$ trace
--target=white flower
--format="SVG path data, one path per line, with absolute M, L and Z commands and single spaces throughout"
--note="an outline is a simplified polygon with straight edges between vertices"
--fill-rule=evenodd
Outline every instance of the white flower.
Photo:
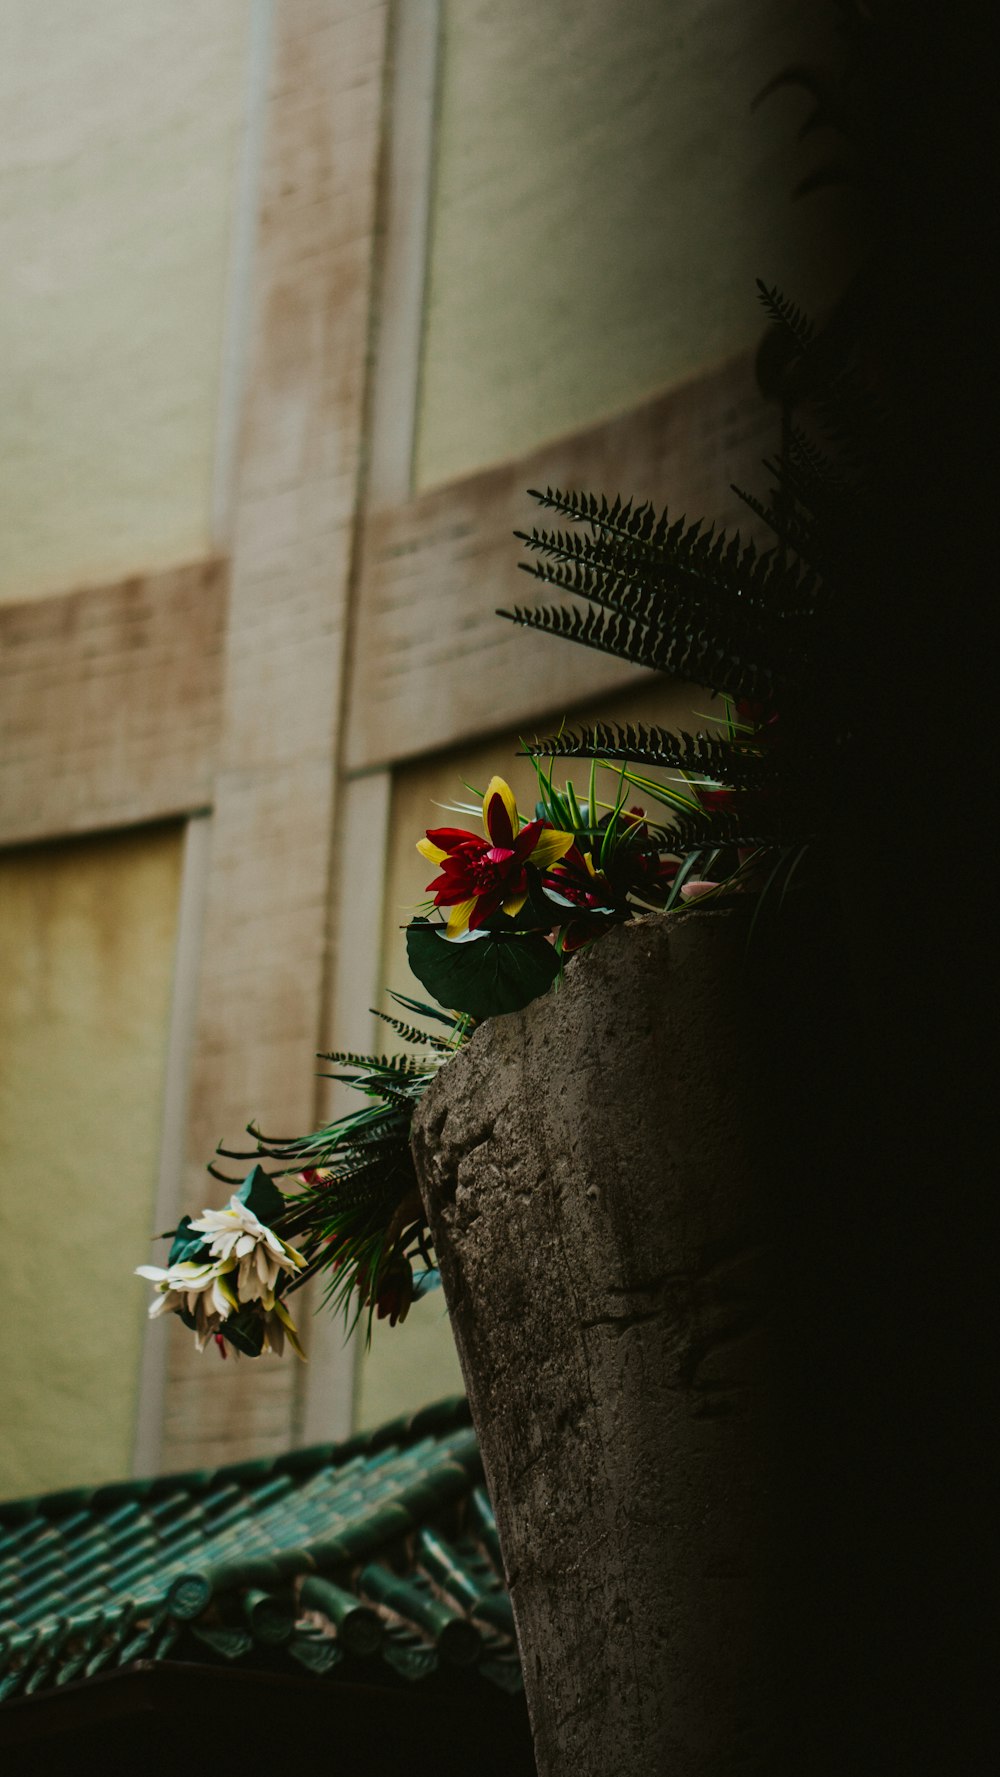
M 292 1273 L 305 1267 L 305 1259 L 271 1230 L 234 1194 L 224 1210 L 206 1209 L 202 1217 L 190 1223 L 191 1229 L 204 1235 L 214 1258 L 225 1263 L 238 1264 L 237 1294 L 240 1301 L 271 1298 L 281 1271 Z
M 153 1282 L 155 1287 L 154 1299 L 149 1309 L 149 1317 L 154 1318 L 166 1313 L 183 1310 L 194 1318 L 197 1349 L 201 1350 L 238 1303 L 230 1285 L 225 1280 L 232 1266 L 216 1262 L 212 1264 L 183 1260 L 165 1268 L 140 1265 L 135 1273 Z
M 153 1317 L 178 1311 L 193 1323 L 199 1352 L 244 1305 L 253 1305 L 263 1336 L 263 1349 L 281 1355 L 286 1339 L 302 1357 L 293 1321 L 275 1292 L 283 1274 L 293 1275 L 305 1268 L 306 1260 L 253 1213 L 235 1194 L 224 1210 L 205 1209 L 200 1220 L 185 1222 L 187 1230 L 203 1236 L 201 1255 L 178 1261 L 165 1267 L 139 1266 L 136 1273 L 153 1282 L 155 1294 L 148 1313 Z

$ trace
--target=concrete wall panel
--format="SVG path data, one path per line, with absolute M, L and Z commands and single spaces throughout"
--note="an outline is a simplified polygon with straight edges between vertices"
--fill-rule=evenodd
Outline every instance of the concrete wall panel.
M 670 0 L 547 0 L 517 0 L 498 8 L 487 0 L 446 0 L 440 110 L 417 461 L 418 487 L 447 482 L 619 411 L 755 345 L 763 327 L 753 280 L 777 281 L 805 307 L 825 304 L 836 281 L 837 250 L 829 228 L 843 208 L 843 192 L 830 188 L 792 207 L 792 187 L 838 148 L 828 129 L 795 141 L 813 102 L 801 90 L 783 89 L 752 114 L 754 95 L 788 63 L 830 59 L 830 26 L 791 0 Z
M 181 861 L 182 827 L 177 823 L 120 835 L 33 847 L 0 855 L 0 937 L 4 990 L 0 1006 L 0 1247 L 5 1255 L 4 1358 L 0 1373 L 0 1497 L 119 1478 L 130 1468 L 146 1284 L 130 1275 L 135 1263 L 163 1261 L 151 1242 Z
M 23 599 L 189 560 L 210 549 L 212 483 L 233 203 L 245 108 L 251 0 L 73 0 L 5 0 L 0 21 L 0 254 L 6 271 L 0 296 L 0 331 L 5 341 L 0 433 L 4 546 L 0 567 L 0 598 Z

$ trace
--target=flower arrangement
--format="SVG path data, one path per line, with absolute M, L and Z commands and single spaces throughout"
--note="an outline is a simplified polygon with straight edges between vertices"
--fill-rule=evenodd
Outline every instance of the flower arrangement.
M 550 489 L 532 496 L 575 528 L 521 533 L 530 576 L 586 604 L 501 612 L 517 623 L 704 686 L 721 696 L 722 717 L 695 734 L 595 724 L 527 743 L 537 780 L 536 807 L 525 818 L 504 778 L 494 775 L 480 801 L 454 810 L 483 827 L 431 827 L 417 848 L 436 873 L 406 934 L 409 966 L 437 1005 L 392 996 L 404 1010 L 437 1024 L 436 1032 L 378 1013 L 420 1056 L 331 1054 L 340 1079 L 368 1099 L 367 1106 L 298 1140 L 271 1140 L 251 1125 L 252 1151 L 222 1155 L 253 1164 L 243 1179 L 208 1169 L 233 1189 L 227 1208 L 180 1220 L 164 1268 L 139 1267 L 156 1288 L 150 1315 L 177 1312 L 198 1343 L 253 1356 L 299 1346 L 286 1299 L 312 1277 L 325 1277 L 327 1301 L 343 1311 L 349 1330 L 382 1317 L 395 1326 L 437 1275 L 408 1144 L 412 1111 L 440 1068 L 483 1019 L 519 1009 L 554 985 L 577 952 L 637 913 L 753 894 L 752 928 L 765 904 L 782 904 L 836 805 L 850 797 L 851 712 L 837 703 L 850 676 L 839 671 L 850 650 L 848 516 L 866 499 L 862 457 L 852 445 L 872 431 L 873 405 L 845 335 L 832 343 L 776 291 L 759 287 L 774 330 L 759 359 L 782 401 L 783 442 L 770 501 L 740 495 L 778 539 L 770 550 L 634 502 Z M 839 455 L 836 466 L 792 420 L 793 401 L 810 404 Z M 587 789 L 553 781 L 556 760 L 587 761 Z M 618 782 L 611 802 L 596 793 L 598 769 L 612 769 Z
M 843 310 L 821 334 L 778 290 L 758 286 L 772 326 L 757 357 L 760 386 L 782 404 L 782 450 L 766 467 L 776 482 L 767 501 L 734 489 L 777 540 L 770 548 L 633 501 L 549 488 L 531 494 L 570 527 L 518 533 L 530 556 L 521 566 L 533 579 L 583 603 L 523 608 L 498 613 L 519 624 L 709 688 L 722 699 L 723 718 L 694 734 L 638 725 L 596 724 L 534 740 L 523 747 L 537 769 L 538 799 L 531 822 L 521 823 L 507 791 L 501 835 L 492 806 L 507 788 L 495 777 L 483 807 L 486 838 L 450 829 L 428 832 L 418 849 L 443 868 L 427 889 L 432 900 L 408 929 L 409 966 L 437 1001 L 480 1018 L 519 1008 L 554 984 L 571 954 L 636 912 L 738 894 L 754 896 L 751 934 L 761 914 L 807 883 L 816 841 L 857 795 L 850 776 L 856 711 L 846 706 L 847 664 L 856 652 L 848 593 L 856 570 L 849 545 L 869 493 L 865 463 L 880 417 Z M 581 798 L 570 781 L 557 790 L 552 773 L 559 760 L 586 761 L 589 791 Z M 615 771 L 619 790 L 610 806 L 594 796 L 597 768 Z M 808 413 L 812 431 L 793 422 L 794 409 Z M 817 429 L 834 455 L 816 443 Z
M 441 871 L 427 886 L 428 901 L 407 930 L 408 957 L 413 973 L 440 1003 L 479 1019 L 520 1008 L 555 983 L 569 957 L 633 915 L 744 890 L 758 880 L 766 849 L 760 844 L 707 844 L 680 851 L 670 817 L 679 815 L 693 828 L 703 822 L 707 842 L 713 816 L 730 811 L 735 794 L 714 780 L 679 769 L 673 782 L 659 782 L 624 765 L 617 772 L 617 797 L 610 804 L 596 794 L 598 759 L 591 758 L 587 792 L 581 797 L 570 780 L 556 788 L 551 759 L 547 770 L 536 757 L 538 796 L 532 819 L 521 817 L 508 784 L 493 777 L 481 802 L 484 837 L 462 828 L 429 829 L 416 849 Z M 725 728 L 733 744 L 757 758 L 773 731 L 776 717 L 762 708 L 724 698 Z M 667 817 L 649 818 L 643 805 L 627 802 L 636 788 L 667 810 Z M 476 818 L 476 804 L 459 804 L 455 811 Z
M 284 1199 L 265 1171 L 258 1164 L 222 1211 L 206 1209 L 201 1219 L 184 1216 L 173 1234 L 167 1267 L 140 1266 L 136 1272 L 156 1285 L 150 1317 L 175 1311 L 194 1333 L 199 1351 L 212 1339 L 225 1357 L 227 1341 L 235 1351 L 255 1355 L 266 1349 L 281 1355 L 286 1336 L 293 1349 L 302 1355 L 294 1325 L 282 1297 L 290 1281 L 307 1268 L 307 1260 L 270 1225 L 284 1215 Z
M 221 1355 L 281 1355 L 286 1342 L 301 1358 L 303 1354 L 286 1299 L 317 1274 L 326 1278 L 325 1300 L 343 1311 L 350 1331 L 364 1318 L 369 1339 L 374 1318 L 402 1323 L 412 1302 L 438 1282 L 409 1146 L 409 1128 L 414 1108 L 439 1068 L 465 1039 L 470 1021 L 395 995 L 402 1007 L 444 1026 L 446 1036 L 380 1013 L 402 1040 L 425 1051 L 422 1058 L 337 1052 L 321 1058 L 344 1070 L 327 1075 L 361 1092 L 368 1104 L 300 1139 L 272 1140 L 250 1127 L 255 1146 L 247 1152 L 218 1149 L 220 1157 L 253 1163 L 242 1183 L 212 1164 L 209 1173 L 235 1189 L 223 1210 L 206 1209 L 198 1220 L 185 1215 L 173 1231 L 166 1267 L 140 1266 L 137 1273 L 155 1284 L 150 1317 L 174 1311 L 194 1333 L 198 1350 L 213 1342 Z

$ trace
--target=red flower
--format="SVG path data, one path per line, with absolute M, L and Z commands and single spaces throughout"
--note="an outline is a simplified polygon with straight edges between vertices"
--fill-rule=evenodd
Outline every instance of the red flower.
M 765 735 L 762 731 L 776 726 L 778 722 L 778 713 L 770 705 L 758 700 L 740 699 L 735 702 L 734 713 L 738 723 L 750 729 L 755 740 L 769 739 L 774 737 Z
M 645 902 L 656 904 L 666 899 L 680 865 L 676 858 L 661 856 L 658 850 L 649 849 L 651 838 L 643 807 L 636 805 L 621 816 L 622 831 L 632 842 L 619 849 L 616 860 L 620 860 L 622 869 L 627 875 L 627 888 L 635 893 Z
M 559 898 L 564 905 L 569 904 L 573 910 L 562 930 L 561 952 L 567 957 L 618 923 L 614 891 L 607 877 L 595 869 L 590 851 L 585 853 L 574 843 L 543 878 L 546 892 Z
M 622 923 L 612 916 L 587 914 L 571 918 L 562 931 L 561 953 L 563 957 L 569 957 L 583 947 L 612 929 L 617 924 Z
M 607 913 L 614 910 L 615 896 L 608 878 L 596 869 L 590 852 L 583 852 L 574 842 L 544 876 L 544 887 L 579 908 Z
M 428 885 L 436 906 L 451 908 L 447 930 L 452 939 L 479 927 L 500 909 L 514 917 L 523 907 L 527 892 L 527 864 L 543 871 L 572 847 L 572 835 L 556 831 L 545 821 L 535 820 L 522 827 L 512 792 L 503 780 L 495 776 L 488 786 L 482 807 L 486 839 L 466 830 L 446 828 L 430 830 L 416 847 L 430 862 L 441 866 L 441 874 Z
M 548 893 L 573 906 L 574 912 L 562 932 L 562 953 L 567 956 L 629 915 L 628 895 L 635 893 L 648 903 L 658 904 L 665 900 L 679 866 L 675 858 L 663 858 L 653 846 L 643 807 L 635 807 L 601 823 L 606 829 L 614 818 L 618 834 L 602 869 L 595 867 L 592 854 L 574 844 L 545 875 L 544 886 Z
M 333 1177 L 333 1168 L 323 1167 L 318 1168 L 308 1167 L 298 1174 L 299 1180 L 309 1186 L 325 1184 Z
M 735 792 L 730 789 L 721 787 L 715 788 L 707 788 L 697 785 L 695 790 L 704 811 L 710 814 L 733 811 L 735 805 Z

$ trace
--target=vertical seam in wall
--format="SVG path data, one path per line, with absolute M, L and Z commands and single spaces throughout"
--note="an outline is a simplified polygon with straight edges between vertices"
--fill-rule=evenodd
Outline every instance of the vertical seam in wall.
M 441 0 L 425 0 L 418 9 L 397 3 L 393 12 L 379 177 L 379 225 L 369 344 L 370 382 L 367 419 L 366 498 L 380 507 L 409 499 L 413 492 L 422 372 L 422 358 L 435 176 L 437 105 L 442 51 Z
M 211 823 L 209 815 L 194 815 L 186 822 L 177 922 L 172 991 L 165 1062 L 158 1170 L 151 1234 L 158 1234 L 176 1224 L 180 1209 L 186 1145 L 188 1103 L 196 1017 L 203 929 L 209 870 Z M 152 1474 L 160 1465 L 168 1362 L 168 1343 L 162 1325 L 150 1321 L 147 1315 L 142 1336 L 134 1426 L 132 1474 Z
M 346 876 L 342 854 L 343 813 L 340 794 L 354 664 L 366 510 L 377 402 L 379 325 L 393 193 L 391 187 L 394 115 L 397 103 L 397 76 L 402 13 L 411 0 L 392 0 L 386 34 L 383 71 L 380 132 L 366 350 L 366 383 L 351 538 L 347 603 L 334 769 L 337 773 L 327 877 L 328 909 L 319 1015 L 324 1022 L 334 1001 L 337 945 Z M 293 1413 L 293 1436 L 300 1443 L 307 1416 L 307 1378 L 298 1377 Z M 408 446 L 407 485 L 411 485 L 418 386 L 406 392 L 412 407 Z M 440 56 L 440 12 L 438 0 L 421 0 L 432 9 L 435 38 L 435 68 Z M 356 1352 L 352 1359 L 350 1392 L 352 1407 L 356 1390 Z M 320 1114 L 322 1085 L 318 1079 L 313 1109 L 317 1118 Z M 388 850 L 388 827 L 382 837 L 382 883 L 385 878 L 384 858 Z M 436 93 L 436 73 L 429 97 L 432 130 Z M 317 1049 L 321 1049 L 328 1033 L 321 1027 L 317 1032 Z M 423 273 L 418 300 L 422 306 L 427 271 Z M 419 379 L 419 351 L 414 373 Z M 419 329 L 422 317 L 414 317 Z
M 391 78 L 399 5 L 407 0 L 394 0 L 390 10 L 384 53 L 374 234 L 370 280 L 366 350 L 366 380 L 352 518 L 345 618 L 333 767 L 337 779 L 327 867 L 328 896 L 320 1018 L 324 1020 L 332 999 L 333 974 L 335 966 L 335 920 L 341 881 L 341 831 L 343 823 L 338 794 L 347 722 L 357 616 L 359 568 L 372 417 L 372 404 L 375 375 L 374 352 L 375 317 L 382 256 L 379 250 L 385 214 L 385 167 L 391 111 Z M 322 1088 L 317 1079 L 313 1107 L 318 1115 Z M 317 1029 L 317 1049 L 326 1035 L 322 1026 Z
M 338 692 L 340 701 L 331 768 L 334 774 L 332 815 L 326 871 L 327 901 L 315 1050 L 321 1051 L 326 1037 L 326 1024 L 334 986 L 336 943 L 336 924 L 342 878 L 339 866 L 343 820 L 339 795 L 340 769 L 346 724 L 346 705 L 350 688 L 362 515 L 367 477 L 374 378 L 374 324 L 382 257 L 380 250 L 385 213 L 387 134 L 391 116 L 391 78 L 399 5 L 407 0 L 391 0 L 384 45 L 373 231 L 365 358 L 365 381 L 351 529 L 344 636 Z M 301 1370 L 296 1373 L 292 1404 L 292 1444 L 301 1446 L 307 1421 L 309 1379 Z M 316 1078 L 313 1097 L 314 1127 L 321 1117 L 322 1081 Z M 345 1390 L 353 1418 L 356 1367 L 352 1355 L 349 1387 Z
M 440 147 L 439 130 L 444 36 L 443 19 L 443 0 L 435 0 L 436 21 L 436 44 L 429 99 L 433 122 L 426 167 L 425 212 L 423 220 L 423 256 L 419 289 L 419 317 L 417 329 L 416 360 L 412 404 L 407 491 L 411 498 L 417 490 L 416 482 L 425 368 L 425 346 L 428 330 L 428 301 L 434 225 L 437 211 L 436 200 Z
M 245 97 L 245 122 L 236 178 L 225 294 L 210 513 L 212 547 L 228 553 L 231 540 L 240 429 L 247 369 L 247 355 L 258 222 L 259 194 L 271 59 L 275 0 L 250 0 Z

